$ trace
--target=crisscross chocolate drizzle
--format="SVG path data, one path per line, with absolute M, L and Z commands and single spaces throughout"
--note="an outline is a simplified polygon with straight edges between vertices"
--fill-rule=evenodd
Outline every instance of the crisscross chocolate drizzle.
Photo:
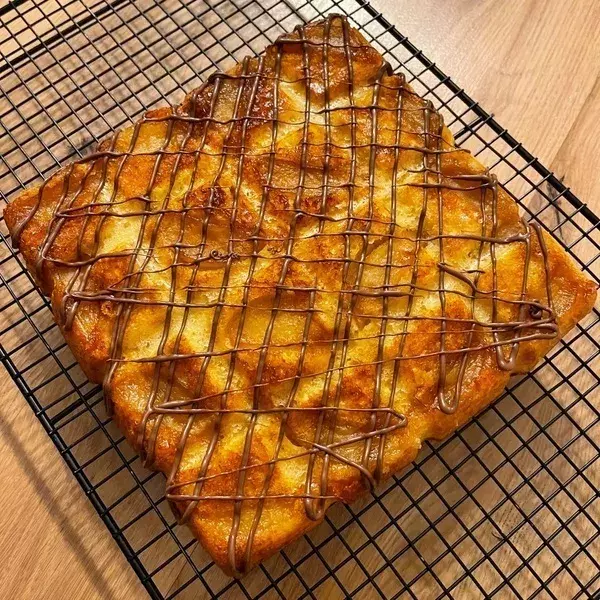
M 153 464 L 161 424 L 167 416 L 184 420 L 167 486 L 167 496 L 184 522 L 202 501 L 230 501 L 233 515 L 229 540 L 229 560 L 232 571 L 242 573 L 251 562 L 252 548 L 266 500 L 301 499 L 309 519 L 320 520 L 328 504 L 336 499 L 328 480 L 333 462 L 352 466 L 370 488 L 382 478 L 387 437 L 408 421 L 395 404 L 397 392 L 402 386 L 402 363 L 427 358 L 437 360 L 437 405 L 448 415 L 457 410 L 470 355 L 492 349 L 500 369 L 513 371 L 520 342 L 557 336 L 548 272 L 545 298 L 533 301 L 526 296 L 533 237 L 545 260 L 547 253 L 539 226 L 523 224 L 509 235 L 499 235 L 497 179 L 486 171 L 478 174 L 444 174 L 443 157 L 464 152 L 447 141 L 442 120 L 429 101 L 420 101 L 404 80 L 383 60 L 371 81 L 355 86 L 359 54 L 372 47 L 354 42 L 346 17 L 331 16 L 324 22 L 322 39 L 308 38 L 304 26 L 278 39 L 261 57 L 247 58 L 229 73 L 216 72 L 177 109 L 150 112 L 133 126 L 126 149 L 118 133 L 93 153 L 66 167 L 63 190 L 37 258 L 38 276 L 46 265 L 68 269 L 69 279 L 59 312 L 60 326 L 69 330 L 83 302 L 109 304 L 115 318 L 104 385 L 107 404 L 111 402 L 111 382 L 121 364 L 133 362 L 154 366 L 153 384 L 138 428 L 137 443 L 146 464 Z M 134 311 L 150 307 L 164 309 L 162 335 L 155 355 L 125 356 L 124 337 Z M 479 194 L 480 234 L 448 232 L 445 228 L 446 192 Z M 498 247 L 519 244 L 526 249 L 520 297 L 503 297 L 498 291 Z M 211 473 L 210 465 L 224 434 L 224 421 L 234 415 L 243 416 L 244 440 L 237 466 Z M 195 478 L 182 481 L 178 475 L 190 433 L 201 418 L 213 427 Z M 120 198 L 120 176 L 133 156 L 153 159 L 152 174 L 142 195 Z M 102 229 L 113 219 L 137 220 L 139 233 L 134 247 L 102 251 Z M 212 311 L 210 334 L 203 349 L 192 353 L 180 349 L 192 310 Z M 284 493 L 271 491 L 273 475 L 281 462 L 306 458 L 304 488 Z M 345 402 L 345 377 L 366 366 L 375 377 L 368 406 Z M 260 161 L 262 184 L 251 224 L 240 227 L 246 213 L 241 203 L 249 161 Z M 415 227 L 410 234 L 397 218 L 401 188 L 416 189 L 422 198 Z M 409 336 L 424 334 L 409 327 L 420 320 L 435 324 L 438 346 L 416 356 L 405 351 Z M 280 422 L 269 458 L 258 461 L 253 457 L 253 442 L 266 416 Z M 478 245 L 473 270 L 447 263 L 447 243 L 460 239 Z M 89 284 L 101 261 L 125 260 L 124 275 L 103 290 Z M 77 257 L 61 258 L 53 250 L 61 230 L 72 221 L 80 224 Z M 174 398 L 178 363 L 195 361 L 195 390 L 185 398 Z M 271 340 L 283 313 L 303 321 L 301 336 L 277 343 Z M 269 359 L 295 348 L 296 371 L 273 379 Z M 150 124 L 165 126 L 162 147 L 146 149 L 139 144 L 141 130 Z M 332 296 L 336 309 L 323 317 L 331 335 L 315 339 L 315 321 L 323 311 L 316 299 Z M 437 288 L 422 284 L 423 249 L 436 255 Z M 242 344 L 251 311 L 268 316 L 259 326 L 261 343 Z M 237 327 L 231 327 L 229 348 L 216 344 L 225 311 L 236 313 Z M 202 491 L 209 480 L 234 476 L 231 493 L 213 496 Z M 281 130 L 299 133 L 295 159 L 287 159 L 280 150 Z M 217 358 L 227 359 L 220 389 L 208 391 L 204 387 Z M 298 402 L 298 393 L 307 380 L 318 381 L 320 400 L 314 405 Z M 349 358 L 354 344 L 370 339 L 376 346 L 376 360 Z M 381 185 L 379 159 L 390 164 L 386 210 L 378 210 Z M 299 438 L 289 423 L 298 415 L 310 416 L 312 438 Z M 307 358 L 316 346 L 330 348 L 323 369 L 307 369 Z M 299 55 L 296 78 L 282 78 L 282 61 L 286 51 Z M 243 507 L 254 511 L 241 556 L 237 549 Z M 447 304 L 452 295 L 464 298 L 470 317 L 448 315 Z M 236 375 L 242 355 L 256 354 L 245 385 Z M 263 402 L 264 389 L 277 384 L 287 391 L 275 405 Z M 248 146 L 249 133 L 257 127 L 268 128 L 264 148 Z M 168 285 L 158 292 L 145 283 L 145 275 L 163 273 Z M 230 234 L 218 248 L 209 240 L 215 221 Z M 13 236 L 16 241 L 41 205 L 45 182 L 30 213 Z M 415 308 L 420 298 L 436 296 L 439 309 L 428 313 Z M 331 81 L 330 56 L 346 64 L 342 80 Z M 263 480 L 257 492 L 247 493 L 247 477 L 260 468 Z M 355 433 L 339 426 L 341 417 L 363 418 Z M 366 271 L 381 270 L 381 283 L 372 287 L 363 282 Z M 512 320 L 499 319 L 499 305 L 516 307 L 518 316 Z M 492 273 L 492 289 L 479 289 L 485 262 Z M 90 202 L 80 202 L 82 191 L 95 176 L 95 190 Z M 485 320 L 475 314 L 479 301 L 491 306 L 491 319 Z M 405 265 L 394 259 L 398 243 L 410 249 Z M 337 285 L 327 287 L 320 276 L 324 269 L 337 274 Z M 294 435 L 297 453 L 281 455 L 282 444 Z M 220 274 L 220 283 L 200 281 L 207 268 Z M 183 167 L 190 173 L 186 189 L 175 191 Z M 256 275 L 276 263 L 275 277 L 265 282 Z M 421 157 L 418 168 L 408 168 L 401 162 L 406 155 Z M 285 105 L 291 88 L 300 99 L 301 109 Z M 345 447 L 363 445 L 360 461 L 345 453 Z M 364 321 L 380 323 L 377 332 L 361 335 Z M 277 172 L 291 164 L 296 172 L 283 183 Z M 83 252 L 83 239 L 93 229 L 93 249 Z M 208 164 L 212 174 L 199 190 L 197 181 Z M 314 255 L 296 251 L 299 243 L 314 244 Z M 75 168 L 87 169 L 75 188 L 71 181 Z M 168 184 L 159 202 L 154 194 L 159 180 Z M 228 116 L 218 107 L 224 95 L 232 108 Z M 423 233 L 432 213 L 438 231 Z M 315 78 L 314 57 L 319 55 L 323 73 Z M 458 349 L 448 339 L 458 334 L 466 336 Z M 332 28 L 341 28 L 341 44 L 333 42 Z M 303 281 L 294 276 L 305 268 L 313 269 Z M 378 303 L 378 310 L 365 310 L 366 301 Z M 167 265 L 156 258 L 159 252 L 170 257 Z M 372 255 L 383 246 L 385 259 Z M 193 229 L 197 238 L 190 242 L 187 233 Z M 386 344 L 397 343 L 392 355 Z M 253 293 L 267 302 L 255 303 Z M 397 273 L 408 273 L 400 283 Z M 347 143 L 338 141 L 343 130 Z

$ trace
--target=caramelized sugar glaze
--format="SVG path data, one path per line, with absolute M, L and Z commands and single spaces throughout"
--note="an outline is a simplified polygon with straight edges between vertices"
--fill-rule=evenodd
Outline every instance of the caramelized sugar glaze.
M 45 293 L 51 296 L 55 317 L 89 379 L 102 383 L 108 407 L 145 464 L 167 474 L 167 496 L 178 518 L 189 525 L 216 561 L 229 572 L 239 575 L 320 521 L 332 501 L 350 501 L 411 461 L 424 439 L 444 437 L 499 395 L 511 373 L 526 371 L 592 307 L 597 287 L 580 274 L 556 242 L 536 225 L 522 222 L 515 203 L 480 162 L 458 147 L 431 103 L 420 98 L 343 17 L 333 16 L 282 36 L 259 57 L 247 58 L 226 73 L 217 72 L 179 106 L 156 109 L 102 143 L 96 152 L 70 164 L 36 188 L 25 191 L 4 212 L 13 238 Z

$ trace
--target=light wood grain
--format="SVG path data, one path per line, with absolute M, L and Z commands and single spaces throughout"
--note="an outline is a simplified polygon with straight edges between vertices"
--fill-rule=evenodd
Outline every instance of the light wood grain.
M 475 2 L 463 0 L 373 0 L 373 5 L 462 86 L 547 165 L 551 166 L 596 212 L 600 212 L 600 171 L 594 167 L 594 157 L 600 156 L 600 38 L 597 34 L 600 6 L 596 0 L 574 0 L 566 6 L 563 0 L 490 0 Z M 0 490 L 0 596 L 4 598 L 45 599 L 133 598 L 144 597 L 145 591 L 15 386 L 4 372 L 2 401 L 0 405 Z M 159 586 L 165 593 L 184 583 L 192 571 L 180 558 L 159 573 Z M 122 524 L 146 507 L 144 499 L 136 494 L 115 509 L 114 516 Z M 159 564 L 173 550 L 168 538 L 155 545 L 145 560 L 148 568 Z M 399 529 L 393 528 L 378 540 L 382 553 L 398 552 Z M 389 494 L 387 503 L 395 515 L 410 504 L 402 489 Z M 131 481 L 111 481 L 112 488 L 101 492 L 107 504 L 131 486 Z M 323 549 L 323 556 L 333 564 L 348 552 L 335 540 Z M 151 524 L 142 521 L 128 532 L 133 545 L 143 543 Z M 311 559 L 300 569 L 307 582 L 318 580 L 324 570 Z M 370 547 L 359 557 L 371 572 L 382 564 L 381 556 Z M 449 461 L 457 462 L 470 452 L 459 439 L 448 447 Z M 88 475 L 99 482 L 118 462 L 114 457 Z M 292 576 L 279 587 L 291 598 L 304 591 Z M 93 440 L 75 448 L 81 461 L 99 452 Z M 409 511 L 397 524 L 405 532 L 418 527 L 418 517 Z M 377 583 L 392 596 L 399 584 L 389 572 Z M 368 514 L 369 528 L 378 529 L 390 520 L 384 513 Z M 405 575 L 415 569 L 416 562 L 408 552 L 396 566 Z M 419 597 L 427 598 L 434 585 L 423 578 L 412 591 Z M 206 577 L 215 589 L 226 584 L 228 579 L 212 568 Z M 365 535 L 357 528 L 345 530 L 346 543 L 358 545 Z M 318 588 L 321 597 L 337 597 L 339 590 L 329 581 Z M 27 329 L 22 327 L 1 341 L 5 345 L 17 345 Z M 59 377 L 47 393 L 56 397 L 70 386 Z M 200 586 L 192 585 L 181 598 L 203 598 L 206 594 Z M 365 577 L 353 562 L 344 576 L 358 581 Z M 516 517 L 507 505 L 498 520 L 508 526 Z M 495 574 L 482 568 L 479 576 L 484 585 L 493 585 Z M 483 543 L 491 543 L 496 532 L 489 528 L 477 532 Z M 307 543 L 301 542 L 288 549 L 289 557 L 301 556 Z M 268 561 L 272 573 L 286 566 L 281 556 Z M 421 544 L 423 556 L 435 551 L 435 540 L 426 540 Z M 50 367 L 42 365 L 28 376 L 41 381 Z M 468 525 L 474 513 L 466 504 L 458 511 Z M 419 504 L 424 512 L 435 511 L 435 501 L 425 498 Z M 479 452 L 479 457 L 493 464 L 494 448 Z M 209 562 L 201 549 L 193 551 L 197 565 Z M 456 589 L 457 597 L 471 597 L 467 584 Z M 247 580 L 248 589 L 261 589 L 258 576 Z M 552 562 L 535 566 L 540 572 L 551 573 Z M 508 554 L 497 559 L 509 569 L 513 558 Z M 407 482 L 406 488 L 418 495 L 419 482 Z M 332 513 L 333 523 L 342 523 L 343 510 Z M 315 532 L 315 541 L 328 533 L 327 525 Z M 34 27 L 36 35 L 48 29 L 43 21 Z M 14 39 L 1 48 L 4 53 L 15 49 Z M 515 543 L 520 549 L 527 548 L 528 539 L 517 539 Z M 539 374 L 543 383 L 551 384 L 552 374 Z M 568 474 L 568 468 L 552 465 L 557 474 Z M 532 581 L 523 580 L 520 588 L 525 595 Z M 149 487 L 155 486 L 156 497 L 160 496 L 160 482 L 156 479 Z M 476 479 L 478 470 L 474 467 L 464 477 Z M 540 410 L 550 418 L 552 409 L 544 405 Z M 568 434 L 568 426 L 562 426 L 556 437 Z M 66 15 L 57 9 L 56 16 L 62 24 Z M 480 500 L 484 503 L 491 492 L 483 490 Z M 456 534 L 456 527 L 448 527 L 448 538 Z M 473 443 L 486 436 L 473 432 Z M 459 494 L 461 489 L 455 486 L 447 494 Z M 361 597 L 374 597 L 367 587 Z M 25 35 L 19 25 L 18 42 Z M 466 549 L 475 557 L 479 551 Z M 76 437 L 77 430 L 65 433 Z M 75 368 L 74 378 L 82 378 Z M 535 389 L 526 391 L 533 397 Z

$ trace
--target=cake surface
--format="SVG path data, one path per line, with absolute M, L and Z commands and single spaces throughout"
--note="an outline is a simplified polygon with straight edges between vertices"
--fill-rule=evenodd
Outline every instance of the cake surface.
M 247 58 L 226 73 L 216 73 L 177 106 L 156 109 L 101 143 L 95 152 L 66 166 L 40 185 L 23 191 L 3 212 L 13 240 L 44 293 L 51 298 L 55 319 L 87 377 L 101 385 L 117 424 L 147 466 L 166 473 L 169 503 L 220 566 L 231 574 L 240 575 L 321 521 L 328 506 L 338 500 L 349 502 L 410 463 L 426 438 L 443 439 L 500 395 L 511 374 L 526 372 L 593 307 L 598 287 L 581 273 L 558 243 L 537 225 L 523 223 L 516 204 L 479 161 L 457 146 L 434 106 L 419 97 L 345 18 L 333 16 L 285 34 L 258 57 Z

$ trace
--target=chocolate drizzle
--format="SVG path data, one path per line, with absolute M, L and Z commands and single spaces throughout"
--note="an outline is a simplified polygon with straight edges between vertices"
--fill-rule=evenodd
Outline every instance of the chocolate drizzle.
M 381 60 L 366 83 L 356 68 L 368 46 L 358 42 L 345 17 L 331 16 L 319 26 L 298 27 L 255 59 L 247 58 L 230 73 L 215 73 L 179 107 L 147 114 L 124 137 L 118 134 L 96 151 L 62 170 L 63 184 L 35 264 L 40 281 L 46 268 L 66 273 L 64 292 L 56 313 L 63 330 L 72 329 L 82 307 L 97 303 L 111 307 L 112 330 L 103 387 L 107 406 L 112 409 L 114 380 L 125 367 L 150 368 L 152 375 L 134 440 L 146 466 L 155 466 L 164 423 L 172 418 L 177 436 L 167 483 L 167 498 L 183 523 L 207 502 L 227 502 L 232 506 L 227 555 L 231 571 L 240 575 L 253 563 L 253 546 L 267 502 L 275 499 L 301 503 L 308 519 L 319 520 L 342 492 L 336 484 L 340 469 L 353 469 L 363 488 L 373 487 L 388 473 L 385 458 L 391 440 L 408 422 L 404 409 L 413 369 L 435 372 L 434 408 L 450 415 L 458 410 L 475 357 L 493 356 L 499 370 L 515 371 L 523 342 L 556 338 L 558 332 L 552 300 L 547 249 L 538 224 L 503 225 L 499 215 L 499 184 L 489 172 L 459 174 L 448 167 L 448 159 L 465 160 L 466 151 L 452 146 L 440 115 Z M 126 338 L 136 314 L 153 308 L 162 317 L 162 330 L 152 354 L 132 351 Z M 470 198 L 478 231 L 449 231 L 447 214 L 455 194 Z M 130 246 L 105 248 L 105 228 L 117 221 L 137 223 L 137 236 Z M 507 251 L 521 266 L 518 294 L 504 293 L 500 266 Z M 151 161 L 144 189 L 128 192 L 123 179 L 136 161 Z M 291 462 L 306 475 L 299 486 L 285 494 L 277 481 L 283 464 Z M 31 210 L 12 231 L 15 245 L 44 203 L 50 182 L 43 182 Z M 190 350 L 187 336 L 199 315 L 209 315 L 204 344 Z M 66 257 L 58 251 L 62 232 L 73 223 L 77 227 L 76 252 Z M 530 295 L 530 271 L 534 263 L 544 262 L 545 294 Z M 119 275 L 104 287 L 97 284 L 99 271 L 112 260 L 120 265 Z M 249 214 L 248 172 L 259 170 L 261 185 Z M 233 461 L 219 462 L 232 430 L 240 436 Z M 160 128 L 161 147 L 148 148 L 143 138 L 147 127 Z M 282 141 L 291 129 L 298 135 L 292 160 L 282 152 Z M 469 248 L 469 266 L 453 263 L 457 242 Z M 416 212 L 402 218 L 406 192 L 420 199 Z M 266 458 L 259 453 L 263 427 L 274 427 Z M 202 450 L 202 457 L 190 470 L 186 453 L 192 443 Z M 282 317 L 301 324 L 281 342 Z M 284 98 L 290 87 L 301 91 L 301 103 L 291 104 Z M 258 127 L 267 132 L 261 145 L 249 140 Z M 296 173 L 282 184 L 280 171 L 296 164 Z M 292 352 L 293 371 L 283 358 L 276 378 L 276 359 Z M 422 350 L 413 341 L 420 336 L 435 340 Z M 290 78 L 288 58 L 297 54 L 296 72 Z M 184 394 L 185 364 L 194 375 Z M 204 445 L 198 445 L 196 429 L 205 428 Z M 302 401 L 312 386 L 318 388 L 310 403 Z M 365 376 L 364 390 L 347 391 Z M 258 329 L 258 339 L 247 340 L 250 327 Z M 277 269 L 271 280 L 260 279 L 272 267 Z M 213 383 L 217 369 L 223 381 L 219 387 Z M 354 350 L 366 342 L 364 358 Z

